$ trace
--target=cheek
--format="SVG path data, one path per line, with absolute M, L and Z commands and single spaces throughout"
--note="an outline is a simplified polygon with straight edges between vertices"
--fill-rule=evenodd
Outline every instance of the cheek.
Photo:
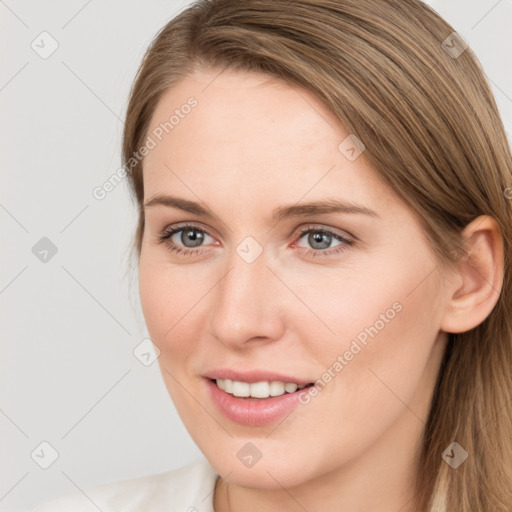
M 147 328 L 151 338 L 160 350 L 159 362 L 175 374 L 185 372 L 187 361 L 198 347 L 198 342 L 201 338 L 200 331 L 205 321 L 200 321 L 208 307 L 207 294 L 208 290 L 212 285 L 199 278 L 197 272 L 171 265 L 156 254 L 151 255 L 149 251 L 141 258 L 139 268 L 139 291 L 142 308 Z
M 152 339 L 159 347 L 163 353 L 169 342 L 175 338 L 175 332 L 180 326 L 180 319 L 186 314 L 187 290 L 191 288 L 181 281 L 180 272 L 162 264 L 148 254 L 141 257 L 139 268 L 139 290 L 141 305 L 148 330 Z
M 414 267 L 405 265 L 383 274 L 384 269 L 367 273 L 356 282 L 342 279 L 330 283 L 325 294 L 312 293 L 302 297 L 315 312 L 322 312 L 322 320 L 336 332 L 335 336 L 316 322 L 301 320 L 308 351 L 304 356 L 318 362 L 320 390 L 305 407 L 305 417 L 310 423 L 304 431 L 318 430 L 318 438 L 332 439 L 328 446 L 314 445 L 310 450 L 331 458 L 337 453 L 348 457 L 367 447 L 387 430 L 401 417 L 410 422 L 411 427 L 418 426 L 426 419 L 430 386 L 433 384 L 430 373 L 425 371 L 432 356 L 432 347 L 438 331 L 439 313 L 430 314 L 439 296 L 435 274 L 418 284 L 432 269 L 427 265 L 423 268 Z
M 141 304 L 148 332 L 152 340 L 160 351 L 158 362 L 165 385 L 174 404 L 183 421 L 187 424 L 187 414 L 194 409 L 194 403 L 190 401 L 190 396 L 183 392 L 183 385 L 189 378 L 186 374 L 188 361 L 194 350 L 194 341 L 197 337 L 193 331 L 195 325 L 189 321 L 193 318 L 194 310 L 190 311 L 193 305 L 197 300 L 192 292 L 194 288 L 181 277 L 183 273 L 165 264 L 158 264 L 147 256 L 140 259 L 139 272 L 139 289 Z
M 165 279 L 162 279 L 162 274 L 158 266 L 150 264 L 147 257 L 141 257 L 141 261 L 139 267 L 139 290 L 141 305 L 148 330 L 154 342 L 158 343 L 162 338 L 165 332 L 169 327 L 169 319 L 167 314 L 172 306 L 170 299 L 169 288 L 165 286 Z
M 288 301 L 287 314 L 292 327 L 299 332 L 298 336 L 303 340 L 308 349 L 323 366 L 327 366 L 330 361 L 338 355 L 349 349 L 354 338 L 359 340 L 361 345 L 375 336 L 380 337 L 389 330 L 391 324 L 400 324 L 404 318 L 403 309 L 413 296 L 407 297 L 412 287 L 413 280 L 404 269 L 396 270 L 372 265 L 371 269 L 361 267 L 357 268 L 323 269 L 312 277 L 312 273 L 283 274 L 283 281 L 289 283 L 300 300 Z M 394 275 L 393 280 L 385 277 Z
M 411 398 L 428 362 L 434 342 L 439 331 L 440 293 L 440 280 L 437 272 L 431 272 L 433 267 L 430 261 L 418 257 L 406 259 L 397 254 L 385 261 L 378 262 L 370 268 L 358 273 L 350 271 L 350 279 L 340 271 L 336 279 L 324 280 L 326 287 L 303 287 L 301 298 L 318 316 L 318 320 L 311 315 L 299 319 L 310 360 L 318 362 L 324 373 L 321 380 L 332 382 L 325 387 L 332 389 L 327 393 L 344 394 L 346 398 L 351 397 L 346 403 L 366 414 L 387 397 L 398 402 L 391 391 L 395 391 L 404 401 Z

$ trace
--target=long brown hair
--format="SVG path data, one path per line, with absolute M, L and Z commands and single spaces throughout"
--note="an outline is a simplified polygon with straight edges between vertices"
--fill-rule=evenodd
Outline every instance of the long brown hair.
M 123 161 L 138 208 L 139 219 L 134 242 L 135 253 L 140 254 L 144 225 L 143 158 L 134 158 L 147 139 L 150 119 L 163 92 L 198 68 L 263 72 L 308 89 L 334 113 L 350 133 L 356 135 L 365 145 L 364 157 L 420 219 L 426 235 L 439 260 L 440 268 L 447 268 L 466 256 L 461 232 L 466 225 L 480 215 L 494 216 L 502 232 L 505 255 L 504 283 L 497 303 L 488 317 L 474 329 L 460 334 L 450 334 L 424 434 L 421 455 L 417 468 L 418 488 L 416 508 L 433 512 L 503 512 L 512 510 L 512 290 L 510 261 L 512 238 L 512 157 L 506 134 L 490 86 L 473 51 L 434 10 L 418 0 L 221 0 L 198 0 L 176 16 L 158 33 L 144 56 L 130 95 L 123 142 Z M 441 458 L 444 450 L 455 441 L 468 452 L 468 459 L 455 470 Z

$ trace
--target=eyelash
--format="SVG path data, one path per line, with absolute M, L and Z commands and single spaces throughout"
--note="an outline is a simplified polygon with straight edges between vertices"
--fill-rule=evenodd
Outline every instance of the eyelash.
M 331 249 L 317 250 L 305 248 L 301 248 L 308 256 L 317 257 L 331 256 L 342 252 L 355 243 L 355 242 L 327 228 L 321 228 L 309 225 L 303 228 L 296 236 L 299 241 L 306 233 L 313 232 L 331 236 L 344 244 Z M 194 249 L 184 249 L 169 240 L 176 233 L 191 229 L 210 235 L 207 231 L 193 224 L 186 224 L 169 229 L 167 226 L 158 236 L 158 242 L 167 246 L 170 251 L 179 254 L 184 254 L 184 256 L 192 256 L 204 252 L 204 246 Z

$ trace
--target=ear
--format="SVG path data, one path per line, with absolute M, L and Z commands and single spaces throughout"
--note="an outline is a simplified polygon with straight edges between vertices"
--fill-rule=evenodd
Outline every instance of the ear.
M 463 231 L 462 236 L 467 248 L 467 255 L 457 268 L 453 286 L 449 290 L 450 295 L 440 327 L 442 331 L 450 333 L 459 333 L 468 331 L 482 323 L 488 316 L 496 304 L 502 287 L 504 274 L 504 260 L 503 239 L 499 226 L 494 218 L 486 215 L 482 215 L 472 221 Z

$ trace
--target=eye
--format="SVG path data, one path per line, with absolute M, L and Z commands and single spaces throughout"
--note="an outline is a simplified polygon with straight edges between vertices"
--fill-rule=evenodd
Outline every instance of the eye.
M 171 252 L 180 253 L 189 256 L 200 254 L 207 250 L 203 243 L 207 237 L 213 238 L 203 229 L 193 224 L 189 224 L 165 228 L 158 236 L 158 242 L 166 245 Z M 303 252 L 312 257 L 323 256 L 328 256 L 340 253 L 356 243 L 354 241 L 338 233 L 327 228 L 309 225 L 301 230 L 296 236 L 299 240 L 307 236 L 306 242 L 312 246 L 312 249 L 302 247 Z M 333 241 L 340 242 L 337 246 L 331 247 Z
M 313 249 L 305 248 L 306 255 L 315 257 L 320 256 L 329 256 L 333 254 L 337 254 L 347 249 L 355 243 L 354 241 L 346 237 L 327 228 L 321 228 L 317 226 L 308 226 L 302 229 L 297 236 L 299 240 L 303 238 L 307 235 L 306 241 Z M 339 245 L 330 248 L 333 239 L 339 241 Z
M 203 252 L 203 246 L 201 245 L 205 238 L 210 236 L 202 229 L 192 224 L 187 224 L 185 225 L 178 226 L 171 228 L 165 228 L 158 236 L 158 242 L 166 245 L 172 252 L 181 253 L 185 253 L 189 255 L 196 254 Z M 181 243 L 184 247 L 180 247 Z

